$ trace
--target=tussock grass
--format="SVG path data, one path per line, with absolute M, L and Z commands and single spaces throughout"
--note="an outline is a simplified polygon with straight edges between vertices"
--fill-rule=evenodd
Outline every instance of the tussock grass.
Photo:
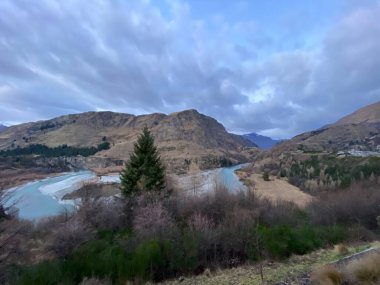
M 341 244 L 338 244 L 334 246 L 334 249 L 337 254 L 341 255 L 345 255 L 349 253 L 349 251 L 347 247 L 345 245 Z
M 380 280 L 380 251 L 369 255 L 350 264 L 346 267 L 346 271 L 350 278 L 354 278 L 354 282 L 359 282 L 359 284 L 379 284 Z
M 313 284 L 324 285 L 338 285 L 342 283 L 343 277 L 342 273 L 338 271 L 338 270 L 335 266 L 331 265 L 325 265 L 320 267 L 313 271 L 311 278 Z
M 312 284 L 323 285 L 348 284 L 380 284 L 380 251 L 379 251 L 373 253 L 369 253 L 363 257 L 353 261 L 339 268 L 334 265 L 330 264 L 315 268 L 311 275 Z M 356 252 L 354 248 L 352 252 Z

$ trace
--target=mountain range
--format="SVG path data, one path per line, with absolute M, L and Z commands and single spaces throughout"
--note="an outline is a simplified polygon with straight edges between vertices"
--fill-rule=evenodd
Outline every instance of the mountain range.
M 269 149 L 278 144 L 278 143 L 284 141 L 282 140 L 275 140 L 269 137 L 260 135 L 255 133 L 250 133 L 248 134 L 244 134 L 243 136 L 248 139 L 252 142 L 256 144 L 259 148 L 264 149 Z
M 244 137 L 226 132 L 222 124 L 213 119 L 194 110 L 187 110 L 167 115 L 158 113 L 137 116 L 129 114 L 109 112 L 89 112 L 58 117 L 50 120 L 34 122 L 12 126 L 0 133 L 0 150 L 13 149 L 17 147 L 23 148 L 33 144 L 41 144 L 51 147 L 66 145 L 76 147 L 93 147 L 105 141 L 110 142 L 110 149 L 99 152 L 95 156 L 99 158 L 121 160 L 127 160 L 140 133 L 146 125 L 153 135 L 160 154 L 169 169 L 178 173 L 186 172 L 190 163 L 195 163 L 200 169 L 204 169 L 249 161 L 256 145 Z
M 264 149 L 271 149 L 271 153 L 277 154 L 289 151 L 302 151 L 307 152 L 357 150 L 380 151 L 380 102 L 364 107 L 334 123 L 313 131 L 303 133 L 289 140 L 280 142 L 267 137 L 252 133 L 241 136 L 228 133 L 221 123 L 210 117 L 202 114 L 195 110 L 187 110 L 166 115 L 159 113 L 137 116 L 129 114 L 109 112 L 90 112 L 61 116 L 50 120 L 26 123 L 9 127 L 0 132 L 0 151 L 26 147 L 33 144 L 40 144 L 52 147 L 63 145 L 78 147 L 92 147 L 106 141 L 110 144 L 110 148 L 99 152 L 92 156 L 92 164 L 96 161 L 120 161 L 126 161 L 143 127 L 147 126 L 155 138 L 156 144 L 165 163 L 170 171 L 178 173 L 186 173 L 192 164 L 201 169 L 205 169 L 249 161 L 258 154 L 257 147 Z
M 7 126 L 5 126 L 1 124 L 0 125 L 0 132 L 5 131 L 3 130 L 7 129 Z

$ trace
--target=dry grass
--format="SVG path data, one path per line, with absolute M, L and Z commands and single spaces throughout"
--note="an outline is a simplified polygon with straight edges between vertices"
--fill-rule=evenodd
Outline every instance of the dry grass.
M 87 182 L 82 184 L 84 185 L 79 189 L 69 193 L 63 196 L 62 200 L 67 200 L 79 198 L 98 197 L 111 197 L 113 196 L 121 193 L 119 186 L 120 185 L 116 183 L 104 184 L 91 182 Z
M 265 181 L 262 179 L 262 175 L 237 171 L 237 173 L 240 178 L 244 183 L 246 185 L 257 194 L 257 195 L 275 202 L 281 201 L 282 202 L 292 202 L 300 207 L 305 208 L 312 200 L 312 196 L 303 192 L 298 188 L 288 183 L 288 181 L 271 176 L 269 181 Z
M 342 283 L 343 277 L 342 273 L 338 271 L 338 270 L 335 266 L 331 265 L 325 265 L 320 267 L 313 271 L 311 278 L 311 280 L 313 284 L 324 285 L 338 285 Z
M 348 248 L 344 245 L 340 244 L 336 245 L 334 247 L 335 252 L 340 255 L 345 255 L 349 253 L 349 252 Z
M 303 274 L 312 270 L 313 267 L 332 261 L 337 257 L 333 250 L 318 250 L 307 255 L 299 256 L 293 256 L 288 260 L 284 262 L 263 262 L 262 265 L 263 266 L 264 284 L 275 284 L 284 280 L 293 280 L 290 284 L 300 284 L 296 280 Z M 238 284 L 263 285 L 260 274 L 260 264 L 252 264 L 229 269 L 219 270 L 210 272 L 206 270 L 203 274 L 186 278 L 180 278 L 176 280 L 166 281 L 159 284 L 172 285 L 180 284 L 183 285 L 192 285 L 196 284 L 201 285 L 223 285 Z
M 63 173 L 53 173 L 49 172 L 43 173 L 38 173 L 38 170 L 30 169 L 11 169 L 7 170 L 0 170 L 0 189 L 2 190 L 9 189 L 13 187 L 19 186 L 31 181 L 40 180 L 44 179 L 48 177 L 53 177 L 59 175 Z
M 362 257 L 357 259 L 353 258 L 354 260 L 349 262 L 348 264 L 341 265 L 338 267 L 334 265 L 330 264 L 319 267 L 314 270 L 311 275 L 311 279 L 313 284 L 325 285 L 344 284 L 372 284 L 370 285 L 380 284 L 380 252 L 378 249 L 377 251 L 366 254 Z M 376 242 L 371 246 L 375 246 L 378 244 Z
M 103 167 L 99 167 L 91 168 L 90 170 L 94 172 L 99 176 L 106 175 L 119 175 L 119 174 L 124 167 L 123 165 L 119 166 L 115 166 Z
M 286 284 L 305 284 L 300 282 L 300 277 L 306 273 L 313 271 L 312 277 L 314 284 L 327 285 L 342 284 L 337 281 L 346 281 L 347 277 L 345 273 L 331 265 L 323 266 L 325 264 L 330 264 L 343 256 L 336 252 L 335 248 L 326 250 L 326 249 L 319 250 L 303 256 L 293 256 L 286 261 L 282 262 L 262 262 L 265 284 L 275 284 L 286 279 Z M 172 285 L 192 285 L 196 284 L 201 285 L 223 285 L 238 284 L 263 285 L 260 275 L 259 264 L 253 264 L 222 270 L 218 270 L 211 272 L 207 270 L 203 274 L 186 278 L 182 277 L 176 280 L 169 280 L 159 284 Z M 372 260 L 364 262 L 374 265 L 375 269 L 379 261 L 371 258 Z M 357 252 L 359 248 L 347 247 L 350 254 Z M 364 248 L 370 246 L 375 247 L 380 245 L 380 243 L 376 242 L 365 246 Z M 355 281 L 348 284 L 379 284 L 377 283 L 362 283 Z M 367 260 L 365 258 L 360 260 Z M 363 246 L 358 247 L 363 248 Z
M 360 259 L 348 265 L 345 270 L 346 270 L 349 279 L 354 279 L 355 284 L 359 283 L 360 284 L 379 284 L 380 280 L 380 250 L 378 252 L 371 254 Z

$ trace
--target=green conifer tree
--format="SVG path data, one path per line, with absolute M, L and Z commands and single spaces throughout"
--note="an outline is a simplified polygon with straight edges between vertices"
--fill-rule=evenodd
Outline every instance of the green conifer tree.
M 120 173 L 121 185 L 121 189 L 124 195 L 128 196 L 134 193 L 144 191 L 162 191 L 165 187 L 165 176 L 164 169 L 160 157 L 154 144 L 154 139 L 147 127 L 144 127 L 142 134 L 139 136 L 138 140 L 134 145 L 134 150 L 129 159 L 125 167 Z

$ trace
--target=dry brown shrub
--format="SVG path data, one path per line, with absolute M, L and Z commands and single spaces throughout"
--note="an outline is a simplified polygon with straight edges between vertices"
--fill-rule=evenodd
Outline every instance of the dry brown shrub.
M 351 263 L 346 267 L 346 271 L 349 276 L 354 279 L 354 284 L 380 284 L 380 252 L 375 253 L 371 254 Z
M 196 213 L 192 216 L 191 216 L 188 222 L 188 225 L 191 231 L 196 232 L 207 233 L 213 230 L 215 226 L 215 225 L 208 217 L 203 215 L 200 213 Z
M 110 197 L 106 198 L 91 198 L 83 199 L 79 208 L 76 214 L 76 216 L 85 221 L 92 227 L 98 229 L 108 229 L 115 230 L 121 228 L 125 223 L 125 216 L 124 211 L 125 203 L 121 199 Z
M 334 251 L 339 254 L 341 255 L 345 255 L 349 253 L 349 252 L 348 248 L 344 245 L 343 244 L 339 244 L 334 246 Z
M 367 188 L 360 184 L 355 184 L 351 188 L 344 191 L 329 193 L 323 193 L 308 206 L 307 210 L 311 217 L 313 223 L 321 225 L 348 224 L 347 223 L 353 224 L 358 223 L 368 229 L 373 229 L 377 228 L 377 223 L 376 218 L 378 215 L 378 211 L 380 203 L 380 191 L 375 188 Z
M 340 272 L 332 265 L 324 265 L 314 270 L 311 275 L 311 280 L 313 284 L 324 285 L 337 285 L 341 284 L 343 280 L 343 276 L 341 272 Z

